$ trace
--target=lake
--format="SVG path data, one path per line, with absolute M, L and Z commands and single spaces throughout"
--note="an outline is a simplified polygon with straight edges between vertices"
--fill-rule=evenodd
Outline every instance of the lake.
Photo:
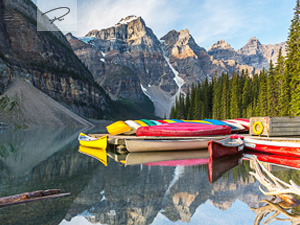
M 28 131 L 0 130 L 0 197 L 39 190 L 60 189 L 64 192 L 71 192 L 70 196 L 34 202 L 2 208 L 0 210 L 0 224 L 60 224 L 64 225 L 73 224 L 231 224 L 261 224 L 270 218 L 271 224 L 291 224 L 291 220 L 282 214 L 277 217 L 285 220 L 272 220 L 272 216 L 276 211 L 263 211 L 265 203 L 260 203 L 261 200 L 271 199 L 260 192 L 259 188 L 260 184 L 248 172 L 253 171 L 248 160 L 236 159 L 229 163 L 213 164 L 211 169 L 205 158 L 192 161 L 181 161 L 177 163 L 146 163 L 140 164 L 136 161 L 130 165 L 124 161 L 128 160 L 125 155 L 116 154 L 115 149 L 108 149 L 107 166 L 103 165 L 99 160 L 77 151 L 79 147 L 77 137 L 82 130 L 41 130 Z M 268 166 L 272 173 L 281 179 L 287 181 L 291 178 L 300 185 L 300 171 L 276 166 Z M 297 207 L 287 211 L 291 213 L 296 213 L 300 211 Z

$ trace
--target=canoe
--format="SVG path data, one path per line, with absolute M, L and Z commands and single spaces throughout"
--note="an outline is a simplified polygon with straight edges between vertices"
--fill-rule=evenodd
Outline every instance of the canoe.
M 106 127 L 107 130 L 109 134 L 114 135 L 122 134 L 126 132 L 130 132 L 132 129 L 123 121 L 117 121 L 107 126 Z
M 210 184 L 214 183 L 215 182 L 220 178 L 224 175 L 223 174 L 235 167 L 239 165 L 242 161 L 242 154 L 237 154 L 237 155 L 226 157 L 215 159 L 214 160 L 211 156 L 209 159 L 207 170 L 208 179 Z
M 156 120 L 149 120 L 152 122 L 156 125 L 161 125 L 164 124 Z
M 235 126 L 233 126 L 233 125 L 220 120 L 210 119 L 204 119 L 202 120 L 210 123 L 213 125 L 223 125 L 230 126 L 232 130 L 236 130 L 239 129 Z
M 86 147 L 98 148 L 105 149 L 107 148 L 107 136 L 105 136 L 98 138 L 93 137 L 86 135 L 82 133 L 80 133 L 78 137 L 79 144 Z
M 195 123 L 199 123 L 202 124 L 200 123 L 205 124 L 211 124 L 212 126 L 212 123 L 204 120 L 181 120 L 184 122 Z
M 231 133 L 231 129 L 229 126 L 207 125 L 192 123 L 173 123 L 169 124 L 166 124 L 154 126 L 145 127 L 141 127 L 137 129 L 136 136 L 168 136 L 177 137 L 198 136 L 202 136 L 223 135 L 228 135 Z
M 176 123 L 176 121 L 167 119 L 164 119 L 166 120 L 162 120 L 168 123 Z
M 144 119 L 139 120 L 145 123 L 149 126 L 154 126 L 157 125 L 150 120 Z
M 253 155 L 255 155 L 259 161 L 277 165 L 281 166 L 294 168 L 296 169 L 300 169 L 300 158 L 295 157 L 291 157 L 278 155 L 268 154 L 252 152 L 246 152 L 246 154 L 244 154 L 243 159 L 247 159 L 245 160 L 251 159 Z
M 149 126 L 147 124 L 139 120 L 133 120 L 141 126 L 144 127 L 145 126 Z
M 278 155 L 288 156 L 293 157 L 300 157 L 300 141 L 290 140 L 280 141 L 276 141 L 276 139 L 258 139 L 246 138 L 245 136 L 244 141 L 245 147 L 246 149 L 256 151 Z
M 208 163 L 209 155 L 207 151 L 208 150 L 191 150 L 189 151 L 177 151 L 155 152 L 150 152 L 128 153 L 125 159 L 126 160 L 122 160 L 123 164 L 125 164 L 125 166 L 130 165 L 144 164 L 145 165 L 152 165 L 149 163 L 158 163 L 155 165 L 161 164 L 161 165 L 169 163 L 169 165 L 181 163 L 182 166 L 185 160 L 185 162 L 187 166 L 187 164 L 196 163 L 194 159 L 198 160 L 198 164 L 200 160 L 203 163 Z M 189 163 L 186 160 L 191 160 Z
M 126 149 L 130 152 L 142 152 L 163 151 L 169 151 L 188 150 L 203 149 L 207 149 L 207 144 L 210 139 L 205 139 L 177 140 L 144 140 L 130 139 L 126 139 L 125 142 Z
M 241 154 L 243 149 L 244 149 L 244 141 L 238 136 L 231 136 L 231 137 L 220 140 L 210 140 L 208 143 L 208 151 L 210 155 L 210 157 L 215 158 L 220 158 L 233 155 L 240 154 Z
M 122 134 L 126 135 L 130 135 L 135 134 L 137 129 L 142 126 L 140 125 L 136 122 L 132 120 L 126 120 L 125 122 L 127 126 L 129 126 L 131 129 L 131 131 L 125 132 Z
M 235 131 L 246 131 L 247 129 L 239 123 L 235 121 L 229 120 L 221 120 L 224 122 L 232 126 L 236 127 Z
M 93 148 L 87 147 L 80 145 L 78 151 L 83 154 L 87 155 L 99 160 L 102 163 L 106 166 L 107 166 L 107 155 L 106 150 L 105 148 L 101 149 L 97 148 Z

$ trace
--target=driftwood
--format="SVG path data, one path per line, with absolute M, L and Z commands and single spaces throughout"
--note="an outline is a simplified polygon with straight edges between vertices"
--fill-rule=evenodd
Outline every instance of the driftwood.
M 61 192 L 60 189 L 53 189 L 49 190 L 41 190 L 32 192 L 28 192 L 20 194 L 4 197 L 0 198 L 0 208 L 13 205 L 21 204 L 29 202 L 47 199 L 61 197 L 70 195 L 70 193 L 59 193 Z
M 259 225 L 262 221 L 262 224 L 268 224 L 274 221 L 274 220 L 281 221 L 290 221 L 292 225 L 293 224 L 299 224 L 300 222 L 300 215 L 291 213 L 288 211 L 295 207 L 295 205 L 292 205 L 283 201 L 275 203 L 275 196 L 271 201 L 265 200 L 259 201 L 264 203 L 265 201 L 266 205 L 259 208 L 249 208 L 254 211 L 257 215 L 254 222 L 254 225 Z M 278 218 L 281 214 L 287 217 L 288 218 Z M 263 221 L 261 220 L 266 219 Z
M 252 175 L 264 186 L 268 189 L 268 192 L 263 190 L 260 185 L 259 189 L 262 193 L 266 195 L 270 195 L 277 196 L 282 200 L 292 205 L 296 205 L 300 204 L 300 203 L 293 194 L 300 196 L 300 187 L 297 185 L 291 180 L 290 179 L 290 184 L 284 182 L 276 177 L 265 168 L 258 160 L 256 156 L 253 156 L 252 160 L 254 164 L 255 173 L 251 172 L 249 173 Z M 265 175 L 266 174 L 271 180 L 268 179 Z

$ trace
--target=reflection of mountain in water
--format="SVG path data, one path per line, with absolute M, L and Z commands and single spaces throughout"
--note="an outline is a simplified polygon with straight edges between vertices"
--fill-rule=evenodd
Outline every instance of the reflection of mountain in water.
M 258 185 L 249 175 L 245 176 L 235 177 L 232 171 L 212 185 L 209 184 L 207 176 L 206 165 L 189 167 L 155 167 L 137 166 L 121 167 L 115 163 L 111 163 L 108 168 L 100 167 L 93 173 L 93 177 L 85 188 L 77 197 L 72 204 L 66 217 L 67 222 L 77 215 L 83 216 L 92 223 L 111 224 L 151 224 L 159 213 L 163 214 L 167 218 L 171 221 L 176 222 L 176 221 L 189 222 L 199 206 L 209 201 L 216 207 L 222 210 L 227 210 L 236 199 L 244 200 L 247 205 L 258 205 L 259 200 L 265 197 L 259 192 Z M 244 165 L 239 167 L 239 169 L 245 169 Z
M 200 205 L 206 204 L 210 201 L 215 207 L 224 210 L 229 208 L 233 202 L 239 199 L 251 206 L 256 206 L 259 200 L 264 198 L 259 192 L 257 183 L 248 174 L 249 169 L 248 163 L 244 163 L 228 172 L 221 178 L 211 185 L 207 179 L 207 165 L 184 167 L 167 167 L 139 165 L 123 167 L 109 159 L 108 167 L 105 167 L 95 159 L 78 153 L 77 132 L 67 131 L 11 132 L 1 134 L 0 155 L 0 190 L 2 196 L 42 189 L 61 188 L 63 192 L 71 192 L 72 196 L 64 198 L 32 203 L 25 206 L 18 206 L 10 208 L 0 209 L 0 224 L 58 224 L 62 221 L 70 221 L 78 215 L 93 223 L 112 224 L 150 224 L 156 219 L 158 215 L 162 215 L 172 221 L 189 222 Z
M 1 133 L 0 150 L 1 154 L 0 159 L 0 196 L 4 196 L 31 191 L 59 188 L 64 192 L 71 192 L 72 196 L 63 198 L 30 203 L 26 206 L 22 205 L 1 209 L 0 214 L 0 224 L 58 224 L 64 218 L 69 207 L 76 196 L 86 185 L 91 177 L 89 172 L 99 166 L 98 162 L 89 157 L 85 157 L 77 152 L 78 147 L 77 136 L 79 131 L 64 130 L 60 131 L 59 130 L 20 131 L 12 131 L 6 130 Z

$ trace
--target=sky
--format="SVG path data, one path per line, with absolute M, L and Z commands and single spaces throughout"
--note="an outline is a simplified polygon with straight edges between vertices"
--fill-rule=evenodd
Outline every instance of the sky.
M 227 42 L 236 50 L 244 46 L 250 38 L 254 36 L 258 38 L 262 44 L 273 44 L 282 42 L 287 40 L 288 33 L 290 24 L 293 17 L 293 9 L 296 4 L 296 0 L 78 0 L 78 12 L 77 31 L 71 32 L 76 36 L 81 37 L 86 35 L 92 29 L 101 29 L 113 26 L 122 18 L 131 15 L 141 16 L 144 20 L 147 26 L 151 28 L 159 39 L 173 29 L 178 31 L 187 28 L 198 44 L 207 49 L 213 44 L 219 40 L 223 39 Z

